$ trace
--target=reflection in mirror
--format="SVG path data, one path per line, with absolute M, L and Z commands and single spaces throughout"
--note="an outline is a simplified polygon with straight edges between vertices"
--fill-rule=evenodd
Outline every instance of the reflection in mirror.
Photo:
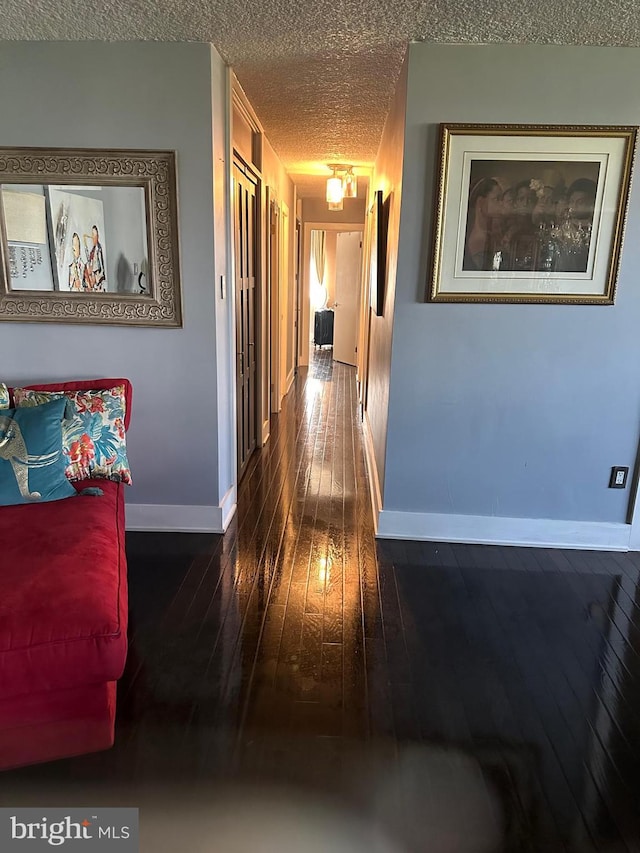
M 2 188 L 2 201 L 8 248 L 10 290 L 55 291 L 91 294 L 115 293 L 151 296 L 146 222 L 147 218 L 144 188 L 134 186 L 99 186 L 4 184 Z
M 2 204 L 7 236 L 10 284 L 11 290 L 25 290 L 50 291 L 54 289 L 52 270 L 49 252 L 44 191 L 43 186 L 25 185 L 4 185 L 2 189 Z

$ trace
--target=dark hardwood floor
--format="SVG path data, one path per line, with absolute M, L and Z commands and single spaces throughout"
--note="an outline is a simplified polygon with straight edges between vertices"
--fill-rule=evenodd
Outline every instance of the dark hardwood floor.
M 205 850 L 271 850 L 265 839 L 276 837 L 270 819 L 281 812 L 289 826 L 304 818 L 316 845 L 296 842 L 291 849 L 430 851 L 628 851 L 640 851 L 640 628 L 639 555 L 374 540 L 353 369 L 332 362 L 332 351 L 318 351 L 309 370 L 301 373 L 285 401 L 267 446 L 257 451 L 241 484 L 237 518 L 225 536 L 134 534 L 128 536 L 131 638 L 128 665 L 120 686 L 115 748 L 107 752 L 0 775 L 2 803 L 40 802 L 43 789 L 58 802 L 81 792 L 96 805 L 149 803 L 179 819 L 178 803 L 193 803 L 207 790 L 206 810 L 218 808 L 224 791 L 243 791 L 238 802 L 223 809 L 238 833 L 253 826 L 263 843 L 235 846 L 224 833 Z M 141 849 L 162 849 L 156 840 Z M 341 832 L 353 840 L 340 847 Z M 171 795 L 155 796 L 160 785 Z

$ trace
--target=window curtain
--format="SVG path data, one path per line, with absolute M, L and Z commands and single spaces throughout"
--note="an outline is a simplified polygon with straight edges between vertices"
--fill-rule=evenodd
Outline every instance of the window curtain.
M 325 262 L 325 231 L 321 230 L 312 230 L 311 235 L 311 256 L 316 275 L 316 292 L 313 297 L 314 306 L 316 310 L 323 310 L 326 306 L 328 293 L 324 284 Z

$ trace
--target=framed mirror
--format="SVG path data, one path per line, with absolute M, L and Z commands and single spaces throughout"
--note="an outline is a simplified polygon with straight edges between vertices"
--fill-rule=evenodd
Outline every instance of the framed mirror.
M 93 149 L 0 148 L 0 321 L 124 324 L 175 327 L 182 326 L 175 151 L 108 151 Z

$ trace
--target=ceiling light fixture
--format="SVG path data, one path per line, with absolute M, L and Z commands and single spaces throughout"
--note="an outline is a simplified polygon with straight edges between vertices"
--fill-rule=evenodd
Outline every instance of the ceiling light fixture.
M 357 179 L 353 171 L 353 167 L 349 167 L 343 180 L 344 193 L 344 197 L 349 198 L 357 198 Z
M 357 178 L 351 165 L 329 164 L 328 168 L 332 170 L 332 176 L 327 179 L 326 198 L 329 209 L 338 211 L 343 210 L 343 198 L 357 198 Z

